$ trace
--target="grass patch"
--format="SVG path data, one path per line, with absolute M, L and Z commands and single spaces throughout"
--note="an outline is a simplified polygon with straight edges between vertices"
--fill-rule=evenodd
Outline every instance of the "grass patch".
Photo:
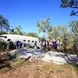
M 56 69 L 57 72 L 66 72 L 62 69 Z
M 49 70 L 53 68 L 51 64 L 47 64 L 43 66 L 42 65 L 42 69 L 47 70 Z
M 70 64 L 67 63 L 62 66 L 66 69 L 70 68 Z
M 37 66 L 34 68 L 38 71 L 42 72 L 43 70 L 41 66 Z
M 64 64 L 64 66 L 66 69 L 72 67 L 76 70 L 74 71 L 77 71 L 78 73 L 78 64 Z
M 77 72 L 78 72 L 78 64 L 72 64 L 72 65 Z
M 41 72 L 45 70 L 49 70 L 53 69 L 52 65 L 50 64 L 46 64 L 42 66 L 36 66 L 35 69 Z
M 10 62 L 11 66 L 13 67 L 23 63 L 23 60 L 22 60 L 18 58 L 14 59 L 16 60 Z

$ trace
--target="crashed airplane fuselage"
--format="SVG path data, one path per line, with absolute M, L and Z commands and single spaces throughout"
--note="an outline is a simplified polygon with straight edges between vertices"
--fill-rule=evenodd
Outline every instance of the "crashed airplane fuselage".
M 22 41 L 20 42 L 25 43 L 31 45 L 31 46 L 35 44 L 35 41 L 39 47 L 39 39 L 35 37 L 25 36 L 21 35 L 9 34 L 4 34 L 0 36 L 0 41 L 8 42 L 6 41 L 9 39 L 13 42 L 15 43 L 17 41 Z

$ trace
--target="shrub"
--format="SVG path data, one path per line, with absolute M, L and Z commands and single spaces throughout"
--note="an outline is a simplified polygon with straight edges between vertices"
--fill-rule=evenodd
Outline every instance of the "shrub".
M 0 51 L 4 51 L 6 49 L 7 45 L 8 44 L 4 42 L 0 42 Z
M 75 38 L 73 45 L 73 49 L 74 51 L 77 55 L 78 58 L 78 38 Z

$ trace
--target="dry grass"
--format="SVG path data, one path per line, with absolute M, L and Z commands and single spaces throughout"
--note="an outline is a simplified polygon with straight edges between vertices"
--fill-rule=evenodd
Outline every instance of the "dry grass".
M 28 61 L 26 62 L 21 64 L 14 67 L 15 68 L 5 73 L 3 73 L 1 69 L 0 74 L 0 78 L 78 78 L 77 73 L 78 75 L 78 72 L 75 72 L 78 70 L 75 70 L 75 66 L 67 64 L 63 65 L 57 65 L 52 63 L 48 63 L 40 61 L 34 61 L 30 62 Z

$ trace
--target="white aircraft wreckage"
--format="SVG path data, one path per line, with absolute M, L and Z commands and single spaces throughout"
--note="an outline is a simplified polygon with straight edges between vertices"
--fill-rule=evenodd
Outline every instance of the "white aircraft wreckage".
M 6 41 L 10 39 L 14 44 L 16 41 L 21 41 L 23 43 L 30 44 L 28 45 L 33 46 L 35 43 L 36 41 L 38 48 L 39 46 L 39 39 L 35 37 L 25 36 L 21 35 L 9 34 L 4 34 L 0 36 L 0 41 L 6 42 L 8 42 Z

